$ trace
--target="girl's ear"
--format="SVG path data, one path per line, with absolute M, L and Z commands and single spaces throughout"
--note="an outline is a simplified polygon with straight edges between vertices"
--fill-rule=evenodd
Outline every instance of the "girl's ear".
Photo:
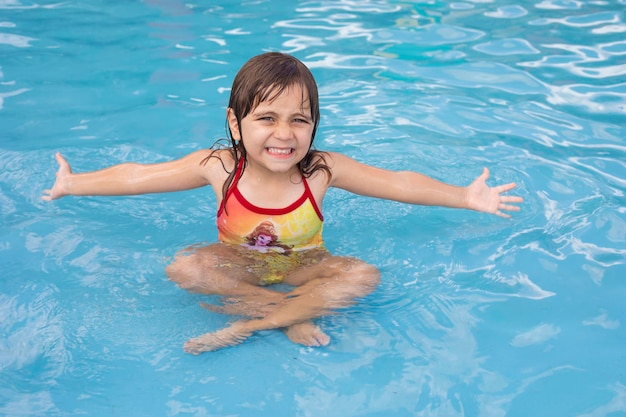
M 232 137 L 235 141 L 240 141 L 241 139 L 241 133 L 239 128 L 239 124 L 236 117 L 234 110 L 232 108 L 228 108 L 227 111 L 227 120 L 228 124 Z

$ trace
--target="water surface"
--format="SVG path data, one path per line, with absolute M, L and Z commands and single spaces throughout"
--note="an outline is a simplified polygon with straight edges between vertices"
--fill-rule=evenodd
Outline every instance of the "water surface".
M 0 412 L 9 416 L 227 416 L 626 416 L 625 342 L 626 166 L 626 55 L 624 1 L 491 1 L 440 2 L 352 1 L 270 2 L 86 1 L 44 2 L 0 0 Z M 185 292 L 166 279 L 164 268 L 178 250 L 192 244 L 215 241 L 215 200 L 208 188 L 175 194 L 116 198 L 67 198 L 46 204 L 39 197 L 54 181 L 54 152 L 61 150 L 77 173 L 127 161 L 148 163 L 169 160 L 206 147 L 224 135 L 225 108 L 233 75 L 249 57 L 268 50 L 292 53 L 310 66 L 320 86 L 322 119 L 316 142 L 319 149 L 343 152 L 368 164 L 419 171 L 454 184 L 468 185 L 487 165 L 494 183 L 515 182 L 526 203 L 511 221 L 476 213 L 384 202 L 332 190 L 325 202 L 325 239 L 331 252 L 363 258 L 382 269 L 381 288 L 355 306 L 318 322 L 333 340 L 323 349 L 297 347 L 278 331 L 261 332 L 241 346 L 195 357 L 182 352 L 182 343 L 190 337 L 223 327 L 230 318 L 201 309 L 203 297 Z

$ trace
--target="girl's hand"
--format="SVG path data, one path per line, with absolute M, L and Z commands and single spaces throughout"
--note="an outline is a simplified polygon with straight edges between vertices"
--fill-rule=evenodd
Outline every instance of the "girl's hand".
M 44 190 L 44 195 L 41 196 L 42 200 L 49 201 L 60 198 L 64 196 L 68 195 L 67 188 L 67 183 L 72 173 L 70 166 L 60 153 L 56 153 L 55 157 L 59 166 L 58 170 L 56 174 L 56 181 L 51 189 Z
M 467 208 L 472 210 L 495 214 L 502 217 L 510 218 L 510 215 L 501 211 L 519 211 L 520 207 L 507 203 L 520 203 L 524 201 L 521 197 L 500 195 L 516 187 L 516 183 L 512 183 L 491 187 L 487 186 L 486 182 L 489 177 L 489 170 L 485 167 L 482 174 L 467 187 Z

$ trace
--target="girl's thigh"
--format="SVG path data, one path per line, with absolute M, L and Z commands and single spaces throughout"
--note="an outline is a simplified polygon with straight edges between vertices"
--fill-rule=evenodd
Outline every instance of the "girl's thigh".
M 324 250 L 325 251 L 309 251 L 303 254 L 300 264 L 286 274 L 283 281 L 287 284 L 295 286 L 300 286 L 305 284 L 314 280 L 339 280 L 346 284 L 350 283 L 375 287 L 379 283 L 380 273 L 376 267 L 357 258 L 341 256 L 335 256 Z
M 165 270 L 169 278 L 183 288 L 191 291 L 208 294 L 231 295 L 250 292 L 251 287 L 265 286 L 276 283 L 283 283 L 293 286 L 301 286 L 315 280 L 339 280 L 342 285 L 353 285 L 364 288 L 373 288 L 378 284 L 380 275 L 377 268 L 359 259 L 351 257 L 333 256 L 325 249 L 317 249 L 301 252 L 293 252 L 289 255 L 278 253 L 263 253 L 234 245 L 217 243 L 206 246 L 192 247 L 180 252 Z
M 166 273 L 171 280 L 175 282 L 183 288 L 200 293 L 221 294 L 230 294 L 234 288 L 243 284 L 258 285 L 258 280 L 253 265 L 254 260 L 247 258 L 234 246 L 217 243 L 206 246 L 191 247 L 181 251 L 176 255 L 173 262 L 166 267 Z
M 328 256 L 328 252 L 322 249 L 303 252 L 293 252 L 288 255 L 276 252 L 264 253 L 237 245 L 216 243 L 205 246 L 194 246 L 181 251 L 176 255 L 174 260 L 166 269 L 167 276 L 184 288 L 192 290 L 197 287 L 205 288 L 199 292 L 208 292 L 207 288 L 212 288 L 211 293 L 223 293 L 219 289 L 224 286 L 228 289 L 235 285 L 247 284 L 257 286 L 263 286 L 281 282 L 293 271 L 307 266 L 314 265 Z

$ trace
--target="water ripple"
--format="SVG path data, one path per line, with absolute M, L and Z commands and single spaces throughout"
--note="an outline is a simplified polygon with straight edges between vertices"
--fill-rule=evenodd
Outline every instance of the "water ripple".
M 375 43 L 394 43 L 401 44 L 405 47 L 412 45 L 421 47 L 447 45 L 469 42 L 485 37 L 485 33 L 482 31 L 445 24 L 431 24 L 412 30 L 397 30 L 383 29 L 373 32 L 370 42 Z
M 510 342 L 513 347 L 523 347 L 545 343 L 551 339 L 556 338 L 561 331 L 560 327 L 550 324 L 541 324 L 527 331 L 516 335 Z
M 373 13 L 377 14 L 382 13 L 389 13 L 397 11 L 401 9 L 401 5 L 395 5 L 387 3 L 377 2 L 379 3 L 365 3 L 358 1 L 343 0 L 341 1 L 323 1 L 316 5 L 315 2 L 309 2 L 302 5 L 298 5 L 297 12 L 300 13 L 315 13 L 326 14 L 335 10 L 340 10 L 348 12 L 361 13 Z
M 424 67 L 408 64 L 387 69 L 392 73 L 405 78 L 411 77 L 431 80 L 441 85 L 448 85 L 467 88 L 482 88 L 487 87 L 514 94 L 530 95 L 535 94 L 545 94 L 550 90 L 545 85 L 527 73 L 499 63 L 483 61 L 458 65 L 450 65 L 444 68 Z
M 479 44 L 472 48 L 477 51 L 497 56 L 527 54 L 538 54 L 540 51 L 533 47 L 529 42 L 524 39 L 520 39 L 508 38 L 510 39 L 505 39 Z
M 536 19 L 529 22 L 530 25 L 545 26 L 555 24 L 560 24 L 565 26 L 581 28 L 582 27 L 588 27 L 621 22 L 621 14 L 617 12 L 600 12 L 602 13 L 597 13 L 582 15 L 570 16 L 563 18 L 546 18 Z
M 581 8 L 585 4 L 581 1 L 575 0 L 544 0 L 534 5 L 539 9 L 558 10 L 576 10 Z
M 522 17 L 528 14 L 527 10 L 523 7 L 518 5 L 514 5 L 510 6 L 506 6 L 500 7 L 494 12 L 485 12 L 485 16 L 496 18 L 505 18 L 510 19 Z

